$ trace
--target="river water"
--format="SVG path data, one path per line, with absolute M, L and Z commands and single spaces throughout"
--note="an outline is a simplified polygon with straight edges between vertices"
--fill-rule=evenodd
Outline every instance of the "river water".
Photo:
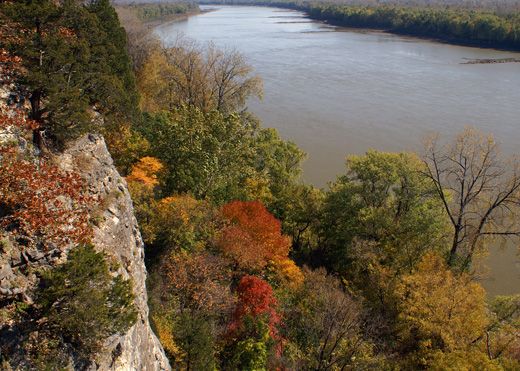
M 302 12 L 264 7 L 219 6 L 204 8 L 213 10 L 178 22 L 160 26 L 154 30 L 166 45 L 174 43 L 180 33 L 203 44 L 211 41 L 221 48 L 233 48 L 241 52 L 264 80 L 264 100 L 250 100 L 248 109 L 261 118 L 264 126 L 277 128 L 283 137 L 293 141 L 309 155 L 304 165 L 304 180 L 321 187 L 344 171 L 345 155 L 362 153 L 371 148 L 387 151 L 421 150 L 421 139 L 435 131 L 450 139 L 468 124 L 493 134 L 502 145 L 503 151 L 509 154 L 520 153 L 520 63 L 486 64 L 463 64 L 466 60 L 477 59 L 520 58 L 520 53 L 457 46 L 373 31 L 340 29 L 310 20 Z M 492 273 L 483 283 L 491 294 L 520 293 L 520 263 L 515 245 L 493 253 L 487 260 Z

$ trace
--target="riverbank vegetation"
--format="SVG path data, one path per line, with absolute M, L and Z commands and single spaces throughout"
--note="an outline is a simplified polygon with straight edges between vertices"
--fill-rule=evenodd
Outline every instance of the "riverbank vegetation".
M 134 13 L 140 21 L 147 23 L 152 22 L 162 22 L 174 20 L 180 16 L 184 16 L 188 14 L 194 14 L 198 13 L 199 9 L 198 5 L 194 2 L 185 1 L 178 1 L 176 2 L 156 2 L 140 3 L 130 2 L 127 4 L 119 2 L 117 3 L 117 7 Z
M 174 367 L 184 369 L 375 369 L 462 368 L 510 369 L 518 367 L 517 334 L 520 306 L 519 297 L 487 299 L 476 274 L 480 258 L 493 238 L 513 237 L 518 231 L 514 220 L 520 195 L 516 166 L 501 158 L 498 147 L 491 138 L 469 129 L 452 141 L 432 137 L 423 154 L 370 152 L 348 158 L 345 172 L 324 191 L 301 182 L 301 164 L 306 155 L 292 143 L 282 140 L 273 129 L 266 129 L 245 109 L 247 98 L 261 95 L 261 82 L 239 54 L 179 39 L 170 49 L 154 43 L 136 70 L 144 116 L 136 130 L 150 144 L 145 156 L 132 166 L 127 177 L 145 240 L 150 278 L 151 317 L 156 331 Z
M 348 156 L 344 172 L 326 189 L 318 189 L 301 181 L 301 165 L 306 155 L 293 143 L 280 137 L 276 130 L 265 128 L 246 108 L 247 99 L 262 96 L 261 80 L 239 53 L 182 40 L 168 48 L 159 43 L 137 17 L 124 18 L 128 44 L 109 1 L 99 0 L 89 5 L 46 1 L 14 11 L 21 5 L 3 5 L 2 14 L 32 31 L 27 40 L 12 39 L 4 66 L 14 57 L 25 66 L 12 76 L 30 89 L 29 130 L 45 127 L 44 135 L 36 136 L 35 145 L 56 150 L 87 131 L 104 133 L 121 173 L 126 176 L 145 246 L 151 321 L 174 369 L 221 370 L 462 369 L 514 370 L 520 368 L 520 296 L 487 298 L 478 280 L 479 256 L 486 253 L 493 239 L 519 237 L 520 169 L 517 161 L 503 157 L 493 138 L 469 129 L 454 138 L 430 137 L 422 154 L 370 151 L 363 155 Z M 55 368 L 53 351 L 68 346 L 94 353 L 104 337 L 123 331 L 135 321 L 129 282 L 110 276 L 104 258 L 89 247 L 89 224 L 82 219 L 79 226 L 52 237 L 69 239 L 81 246 L 71 252 L 68 261 L 52 274 L 43 274 L 32 310 L 10 302 L 12 318 L 28 321 L 31 313 L 41 313 L 48 321 L 31 344 L 40 344 L 48 356 L 31 361 L 34 367 Z M 9 222 L 12 229 L 33 226 L 23 218 L 43 216 L 24 201 L 46 192 L 27 189 L 27 184 L 61 186 L 56 170 L 48 173 L 6 151 L 0 153 L 0 175 L 12 183 L 0 185 L 0 222 Z M 78 196 L 81 188 L 78 184 L 63 190 L 78 206 L 91 202 Z M 114 106 L 105 125 L 89 118 Z M 71 331 L 86 324 L 94 326 L 96 331 Z M 100 289 L 89 296 L 84 282 Z M 4 117 L 0 126 L 13 126 L 12 118 Z M 80 130 L 61 132 L 80 121 Z M 93 300 L 105 303 L 88 312 Z M 113 23 L 94 23 L 102 15 Z M 95 40 L 105 40 L 108 49 L 100 48 Z M 114 320 L 100 330 L 99 325 L 106 324 L 107 315 Z M 96 36 L 89 27 L 106 31 Z M 46 232 L 27 230 L 41 238 Z M 33 172 L 41 175 L 19 182 Z M 85 16 L 85 22 L 78 22 L 77 14 Z M 2 350 L 5 360 L 13 355 Z M 19 188 L 26 193 L 11 193 Z
M 294 9 L 306 12 L 312 19 L 321 20 L 336 26 L 360 28 L 369 28 L 378 29 L 399 34 L 431 38 L 454 43 L 516 50 L 520 50 L 520 10 L 513 6 L 499 11 L 485 6 L 478 8 L 465 8 L 455 3 L 450 6 L 441 7 L 441 3 L 414 5 L 400 2 L 368 5 L 354 2 L 330 1 L 309 2 L 301 1 L 239 1 L 221 2 L 227 4 L 266 5 Z M 212 4 L 222 3 L 218 1 L 207 1 Z

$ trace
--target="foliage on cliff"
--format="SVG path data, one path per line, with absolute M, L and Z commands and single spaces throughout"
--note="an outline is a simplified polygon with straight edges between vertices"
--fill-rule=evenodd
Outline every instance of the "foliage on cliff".
M 82 133 L 106 129 L 130 119 L 137 104 L 132 73 L 124 46 L 126 35 L 108 1 L 95 1 L 84 4 L 77 2 L 31 1 L 7 2 L 0 3 L 0 70 L 3 94 L 7 93 L 8 99 L 0 101 L 0 247 L 2 254 L 0 305 L 0 345 L 2 366 L 27 369 L 86 368 L 109 336 L 125 333 L 137 320 L 132 283 L 117 274 L 118 267 L 91 246 L 95 216 L 93 211 L 105 201 L 93 195 L 76 169 L 63 170 L 55 160 L 61 155 L 57 151 Z M 102 129 L 93 120 L 98 114 L 106 125 Z
M 71 250 L 66 263 L 54 269 L 44 272 L 39 286 L 36 291 L 34 304 L 26 310 L 28 318 L 21 318 L 25 321 L 31 321 L 25 346 L 34 363 L 44 368 L 55 367 L 66 367 L 70 361 L 70 347 L 76 353 L 75 362 L 88 364 L 91 357 L 101 350 L 105 340 L 112 335 L 125 333 L 138 318 L 133 302 L 134 298 L 130 281 L 117 277 L 113 277 L 109 270 L 109 266 L 103 254 L 95 252 L 91 245 L 83 245 Z
M 138 98 L 134 75 L 126 49 L 126 33 L 120 25 L 115 11 L 108 0 L 97 0 L 84 3 L 73 1 L 56 2 L 48 0 L 44 1 L 8 1 L 0 4 L 0 18 L 8 27 L 7 37 L 1 39 L 0 46 L 19 59 L 22 68 L 16 81 L 26 89 L 25 97 L 30 103 L 29 117 L 39 124 L 34 130 L 34 141 L 38 146 L 63 147 L 67 140 L 74 139 L 87 132 L 101 132 L 106 135 L 118 165 L 127 166 L 122 156 L 131 156 L 125 147 L 132 147 L 136 150 L 146 145 L 133 132 L 132 127 L 138 117 Z M 120 133 L 115 138 L 114 132 Z

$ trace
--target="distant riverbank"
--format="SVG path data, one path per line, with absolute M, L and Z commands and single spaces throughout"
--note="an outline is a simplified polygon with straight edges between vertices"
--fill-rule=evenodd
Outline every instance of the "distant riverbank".
M 153 28 L 162 24 L 184 20 L 192 16 L 203 13 L 206 11 L 201 11 L 198 5 L 193 3 L 136 3 L 138 4 L 122 5 L 117 6 L 116 8 L 125 9 L 134 13 L 138 20 L 148 27 Z
M 504 15 L 498 15 L 490 11 L 480 11 L 455 8 L 409 7 L 393 5 L 361 6 L 341 5 L 324 2 L 309 3 L 294 1 L 274 1 L 234 0 L 228 1 L 202 0 L 199 4 L 212 5 L 250 5 L 267 6 L 304 11 L 310 18 L 336 26 L 355 28 L 361 28 L 381 30 L 396 34 L 431 39 L 452 44 L 516 51 L 520 51 L 520 13 L 512 13 Z

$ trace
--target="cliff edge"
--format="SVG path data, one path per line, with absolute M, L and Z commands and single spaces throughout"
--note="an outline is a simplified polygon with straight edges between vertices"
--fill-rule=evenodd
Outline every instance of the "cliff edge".
M 144 246 L 134 213 L 132 202 L 125 179 L 120 176 L 113 163 L 102 136 L 89 134 L 73 142 L 62 153 L 51 155 L 52 161 L 64 170 L 71 171 L 82 176 L 89 196 L 100 201 L 92 206 L 91 215 L 95 221 L 93 243 L 95 249 L 104 253 L 108 261 L 117 268 L 117 274 L 133 281 L 134 301 L 138 314 L 136 323 L 123 335 L 115 335 L 107 339 L 102 352 L 94 356 L 87 368 L 89 370 L 170 370 L 169 362 L 159 341 L 153 332 L 149 324 L 146 284 L 147 273 L 144 262 Z M 32 303 L 33 288 L 38 284 L 37 271 L 44 269 L 52 269 L 65 261 L 70 246 L 57 247 L 50 251 L 46 251 L 35 248 L 30 249 L 19 244 L 14 236 L 0 234 L 0 304 L 15 300 Z M 8 326 L 0 326 L 2 347 L 14 349 L 23 340 L 16 331 L 9 331 L 9 320 L 0 321 Z M 31 151 L 26 140 L 4 132 L 1 140 L 16 140 L 22 150 Z M 11 353 L 10 366 L 16 368 L 26 366 L 23 354 Z
M 107 370 L 169 370 L 170 366 L 161 345 L 152 330 L 148 318 L 147 290 L 145 285 L 147 273 L 144 263 L 144 246 L 134 213 L 132 203 L 126 182 L 119 174 L 114 165 L 103 138 L 98 135 L 89 134 L 76 141 L 60 155 L 57 162 L 64 170 L 74 170 L 84 178 L 90 194 L 102 200 L 97 217 L 98 222 L 94 229 L 94 244 L 97 250 L 102 251 L 109 257 L 119 263 L 119 274 L 126 278 L 131 278 L 134 284 L 135 302 L 138 312 L 138 321 L 124 336 L 115 336 L 107 341 L 106 352 L 99 354 L 90 369 Z

